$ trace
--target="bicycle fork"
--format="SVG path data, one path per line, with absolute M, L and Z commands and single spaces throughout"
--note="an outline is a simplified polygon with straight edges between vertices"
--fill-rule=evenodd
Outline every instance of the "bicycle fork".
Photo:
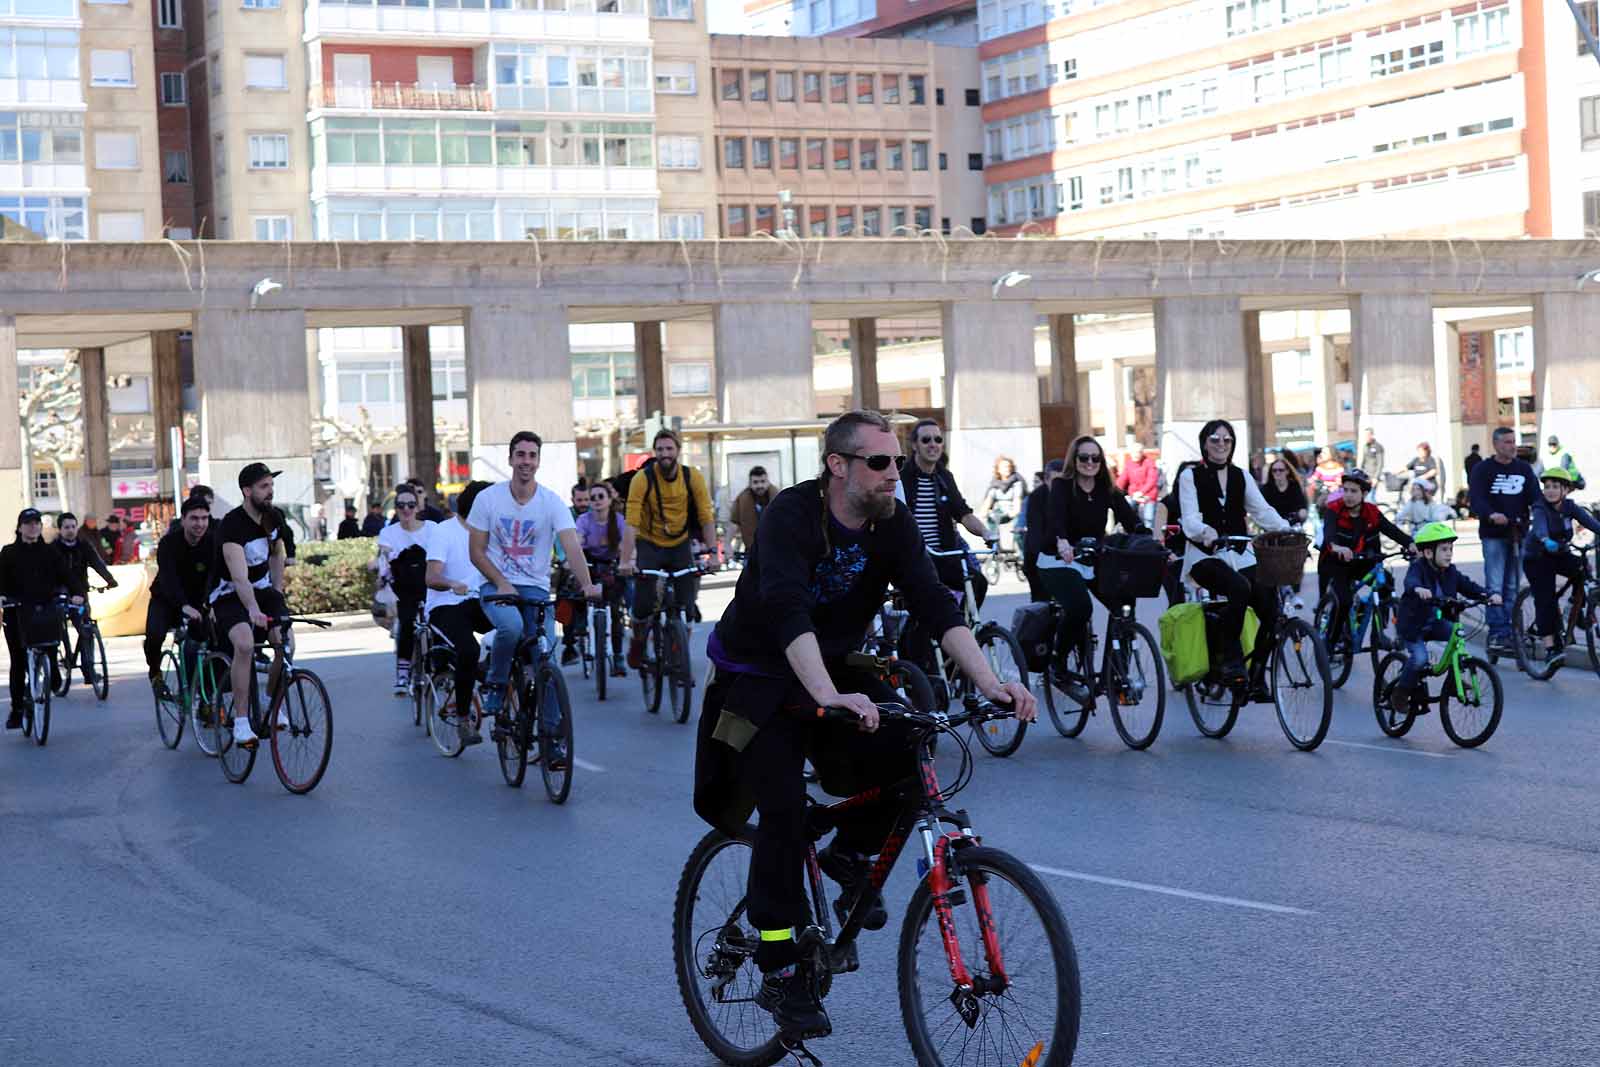
M 1004 968 L 986 882 L 976 877 L 970 879 L 970 889 L 989 975 L 973 977 L 964 960 L 954 920 L 954 907 L 967 901 L 966 891 L 959 886 L 949 864 L 952 849 L 965 847 L 977 841 L 964 817 L 960 820 L 961 828 L 940 834 L 936 817 L 929 816 L 918 827 L 923 845 L 923 855 L 919 867 L 926 865 L 926 874 L 954 988 L 950 997 L 951 1002 L 969 1028 L 976 1026 L 981 1009 L 978 996 L 1003 993 L 1009 984 Z

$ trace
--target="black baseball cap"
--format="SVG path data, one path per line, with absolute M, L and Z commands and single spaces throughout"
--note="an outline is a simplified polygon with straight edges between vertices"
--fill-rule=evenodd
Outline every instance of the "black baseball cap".
M 272 470 L 264 463 L 257 461 L 249 464 L 242 468 L 238 476 L 238 488 L 243 489 L 251 487 L 264 478 L 270 476 L 274 478 L 282 474 L 281 470 Z
M 30 522 L 42 522 L 42 513 L 36 508 L 29 507 L 20 510 L 17 520 L 17 526 Z

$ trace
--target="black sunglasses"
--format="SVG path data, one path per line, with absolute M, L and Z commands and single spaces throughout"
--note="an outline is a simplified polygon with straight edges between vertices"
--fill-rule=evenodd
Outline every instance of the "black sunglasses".
M 1079 452 L 1076 456 L 1076 460 L 1081 463 L 1088 462 L 1097 463 L 1102 462 L 1102 455 L 1095 453 L 1089 453 Z
M 892 461 L 897 471 L 903 471 L 906 461 L 906 457 L 902 455 L 875 454 L 867 455 L 841 452 L 837 454 L 849 460 L 862 460 L 871 471 L 881 472 L 887 469 Z
M 419 505 L 414 501 L 397 501 L 396 505 L 397 509 L 414 509 Z
M 918 437 L 918 444 L 943 444 L 944 440 L 943 436 L 933 436 L 931 437 Z

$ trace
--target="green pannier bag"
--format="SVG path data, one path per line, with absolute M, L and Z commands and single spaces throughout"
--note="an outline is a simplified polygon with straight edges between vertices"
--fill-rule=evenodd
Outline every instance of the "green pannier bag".
M 1193 601 L 1169 607 L 1160 617 L 1161 650 L 1172 685 L 1185 685 L 1199 680 L 1209 672 L 1211 666 L 1206 631 L 1205 605 Z M 1247 654 L 1253 648 L 1260 624 L 1252 608 L 1247 610 L 1241 632 L 1241 643 Z

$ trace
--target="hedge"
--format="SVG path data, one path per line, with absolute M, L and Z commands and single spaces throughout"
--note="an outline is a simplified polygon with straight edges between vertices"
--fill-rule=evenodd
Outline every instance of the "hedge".
M 286 571 L 287 601 L 292 611 L 311 614 L 369 610 L 376 585 L 376 573 L 367 567 L 376 554 L 376 538 L 353 538 L 339 541 L 303 543 L 297 546 L 297 562 Z

